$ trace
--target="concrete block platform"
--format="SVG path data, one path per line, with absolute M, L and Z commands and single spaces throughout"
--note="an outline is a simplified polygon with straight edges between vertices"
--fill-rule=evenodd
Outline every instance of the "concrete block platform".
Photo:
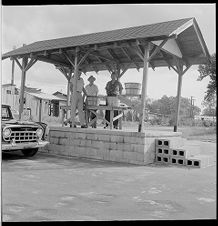
M 156 148 L 155 155 L 156 153 L 155 161 L 156 163 L 166 165 L 183 166 L 197 168 L 204 168 L 210 166 L 215 165 L 215 157 L 208 154 L 201 154 L 202 149 L 206 149 L 204 145 L 203 147 L 199 141 L 190 141 L 183 139 L 183 145 L 179 146 L 178 147 L 179 142 L 175 145 L 174 143 L 172 148 L 171 146 L 172 142 L 170 140 L 164 139 L 156 139 L 155 143 L 156 145 L 155 150 Z
M 124 162 L 132 164 L 145 165 L 155 163 L 156 139 L 161 139 L 162 143 L 158 147 L 170 151 L 169 146 L 179 147 L 185 143 L 182 137 L 181 139 L 182 132 L 174 132 L 150 130 L 143 133 L 120 130 L 95 129 L 91 128 L 83 128 L 57 127 L 50 127 L 49 134 L 49 140 L 50 144 L 42 151 L 52 154 L 67 156 L 87 158 L 110 161 L 117 162 Z

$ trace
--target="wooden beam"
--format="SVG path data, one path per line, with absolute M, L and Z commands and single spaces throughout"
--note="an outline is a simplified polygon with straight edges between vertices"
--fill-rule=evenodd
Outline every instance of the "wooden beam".
M 181 94 L 182 80 L 182 70 L 181 66 L 177 66 L 178 74 L 178 78 L 177 93 L 177 97 L 176 112 L 176 116 L 174 128 L 174 132 L 177 132 L 179 120 L 180 103 L 181 98 Z
M 182 73 L 183 76 L 191 66 L 191 65 L 187 66 L 186 68 Z
M 90 53 L 92 50 L 88 50 L 85 54 L 80 60 L 78 64 L 78 66 L 81 65 Z
M 88 51 L 86 50 L 91 49 L 95 51 L 96 50 L 100 51 L 101 50 L 111 49 L 118 48 L 129 47 L 130 45 L 132 46 L 136 46 L 137 44 L 134 40 L 134 42 L 128 40 L 128 41 L 120 43 L 119 43 L 116 41 L 110 44 L 105 45 L 105 43 L 102 47 L 100 44 L 90 45 L 90 47 L 82 48 L 81 47 L 80 51 Z M 168 36 L 161 36 L 157 38 L 156 37 L 151 39 L 149 39 L 149 41 L 158 40 L 162 40 L 166 38 Z M 140 45 L 142 45 L 146 42 L 148 41 L 146 40 L 139 40 Z M 114 43 L 118 43 L 116 44 L 114 46 Z M 69 49 L 70 51 L 70 48 Z
M 29 70 L 37 61 L 37 59 L 32 58 L 27 65 L 25 69 L 25 71 Z
M 67 54 L 68 53 L 64 51 L 63 54 L 73 67 L 75 68 L 74 62 L 69 58 L 71 57 Z
M 127 70 L 128 70 L 131 63 L 127 64 L 129 65 L 126 65 L 122 72 L 120 73 L 119 78 L 120 79 Z
M 137 45 L 136 48 L 137 48 L 139 53 L 142 57 L 143 59 L 144 54 L 141 48 L 139 40 L 136 40 Z M 149 58 L 148 60 L 149 64 L 154 71 L 155 69 L 155 68 L 152 62 L 151 64 L 149 61 Z
M 179 123 L 179 116 L 180 108 L 181 96 L 182 80 L 183 75 L 185 74 L 190 67 L 191 66 L 186 67 L 185 71 L 184 69 L 183 71 L 183 64 L 182 66 L 181 62 L 177 61 L 177 64 L 178 78 L 177 95 L 176 113 L 176 118 L 174 128 L 174 132 L 177 132 L 178 127 Z
M 160 50 L 167 41 L 169 39 L 167 39 L 163 40 L 160 44 L 161 45 L 156 46 L 155 50 L 153 51 L 152 52 L 148 60 L 150 61 Z
M 174 127 L 174 132 L 177 132 L 179 121 L 180 104 L 181 96 L 182 79 L 182 77 L 190 67 L 191 66 L 186 67 L 185 71 L 184 69 L 183 71 L 183 66 L 182 62 L 178 59 L 177 58 L 175 59 L 177 64 L 178 78 L 177 96 L 177 100 L 176 113 L 176 119 Z
M 101 63 L 104 64 L 106 68 L 107 68 L 110 73 L 111 69 L 107 63 L 102 60 L 99 56 L 95 55 L 93 56 L 97 58 L 96 59 Z M 97 47 L 96 46 L 96 48 L 97 48 Z
M 26 58 L 25 56 L 22 60 L 22 69 L 21 84 L 20 92 L 20 96 L 19 100 L 20 98 L 19 113 L 19 120 L 21 120 L 22 112 L 23 114 L 24 102 L 24 91 L 25 87 L 26 75 L 25 67 L 26 67 L 28 60 L 27 56 Z
M 14 58 L 15 61 L 21 70 L 22 70 L 22 66 L 21 65 L 17 58 Z
M 75 119 L 76 113 L 76 94 L 77 96 L 76 90 L 78 78 L 77 79 L 78 75 L 78 63 L 77 65 L 78 59 L 78 52 L 76 52 L 75 57 L 75 62 L 73 63 L 74 67 L 73 65 L 74 70 L 73 85 L 73 91 L 71 95 L 71 118 L 72 126 L 74 126 Z
M 116 55 L 113 51 L 112 49 L 107 49 L 107 50 L 110 55 L 114 60 L 116 62 L 119 64 L 120 64 L 120 62 Z
M 152 43 L 151 44 L 150 46 L 153 46 L 149 53 L 150 57 L 151 56 L 157 47 L 157 46 Z
M 150 43 L 147 43 L 147 45 L 145 45 L 144 58 L 143 63 L 144 61 L 143 74 L 142 88 L 141 95 L 142 96 L 141 103 L 142 107 L 141 108 L 140 119 L 139 123 L 138 132 L 144 132 L 144 127 L 145 111 L 145 105 L 147 93 L 147 88 L 148 72 L 148 63 L 149 53 L 149 49 Z
M 123 48 L 121 48 L 124 53 L 130 61 L 132 61 L 135 65 L 138 71 L 139 71 L 140 68 L 136 62 L 129 56 L 128 51 L 124 46 Z
M 70 106 L 70 80 L 72 77 L 72 71 L 74 70 L 70 69 L 68 76 L 67 85 L 67 102 L 66 105 L 68 110 L 68 106 Z M 69 111 L 67 110 L 66 115 L 66 119 L 68 119 L 69 113 Z
M 96 51 L 91 53 L 88 55 L 96 56 L 110 62 L 115 62 L 116 64 L 116 61 L 113 61 L 115 60 L 101 55 L 100 54 L 96 54 Z
M 35 59 L 49 63 L 56 65 L 58 65 L 66 67 L 70 67 L 72 65 L 64 63 L 54 60 L 50 58 L 41 56 L 37 56 L 36 58 L 35 56 Z
M 13 58 L 12 63 L 12 68 L 11 81 L 12 86 L 14 83 L 14 72 L 15 64 L 15 60 Z
M 131 46 L 136 53 L 141 59 L 142 60 L 144 61 L 143 55 L 144 55 L 141 50 L 139 46 L 137 45 L 134 47 Z

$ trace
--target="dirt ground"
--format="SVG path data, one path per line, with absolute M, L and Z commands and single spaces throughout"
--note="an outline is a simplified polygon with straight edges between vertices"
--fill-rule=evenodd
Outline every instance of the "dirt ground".
M 51 156 L 40 152 L 32 158 L 23 158 L 20 153 L 3 155 L 2 164 L 2 218 L 3 222 L 27 222 L 50 221 L 89 221 L 138 220 L 179 220 L 202 219 L 216 219 L 216 165 L 205 168 L 197 169 L 193 169 L 185 167 L 165 166 L 154 164 L 143 166 L 138 166 L 129 164 L 106 162 L 77 158 L 65 158 L 58 156 Z M 202 142 L 202 151 L 214 156 L 214 161 L 216 161 L 216 143 Z

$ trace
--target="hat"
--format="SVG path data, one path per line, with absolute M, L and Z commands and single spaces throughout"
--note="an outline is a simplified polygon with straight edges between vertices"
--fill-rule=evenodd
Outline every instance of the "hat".
M 95 81 L 97 79 L 95 77 L 91 75 L 88 79 L 88 81 L 92 79 Z

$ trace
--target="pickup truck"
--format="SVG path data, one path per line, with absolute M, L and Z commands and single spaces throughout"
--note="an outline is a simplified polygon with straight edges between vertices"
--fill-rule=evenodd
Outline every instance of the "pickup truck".
M 1 112 L 2 116 L 1 127 L 2 127 L 1 134 L 2 138 L 1 142 L 1 146 L 2 152 L 9 152 L 16 151 L 20 150 L 23 154 L 23 155 L 27 157 L 31 157 L 34 156 L 37 152 L 39 148 L 43 147 L 49 143 L 49 142 L 45 140 L 46 134 L 46 129 L 47 125 L 45 123 L 39 122 L 22 121 L 16 120 L 13 114 L 10 106 L 5 104 L 2 104 Z

